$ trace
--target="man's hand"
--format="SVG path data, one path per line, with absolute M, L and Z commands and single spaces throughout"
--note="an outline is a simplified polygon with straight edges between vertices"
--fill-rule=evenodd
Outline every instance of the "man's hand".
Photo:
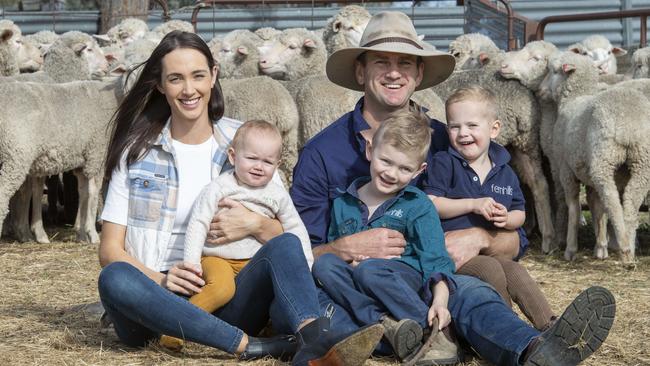
M 361 258 L 379 258 L 388 259 L 400 256 L 403 253 L 406 242 L 403 236 L 400 232 L 391 229 L 381 228 L 375 228 L 340 238 L 328 245 L 330 248 L 329 252 L 333 252 L 346 261 L 352 261 Z M 326 251 L 317 246 L 314 250 L 315 257 L 326 252 Z
M 449 231 L 445 233 L 445 242 L 447 250 L 450 256 L 455 263 L 457 270 L 468 261 L 479 254 L 481 250 L 488 247 L 489 243 L 485 230 L 478 228 L 466 229 Z
M 228 198 L 224 198 L 219 203 L 219 209 L 210 224 L 210 229 L 207 236 L 207 242 L 214 245 L 220 245 L 236 241 L 248 236 L 253 235 L 259 230 L 261 216 L 249 210 L 239 202 Z

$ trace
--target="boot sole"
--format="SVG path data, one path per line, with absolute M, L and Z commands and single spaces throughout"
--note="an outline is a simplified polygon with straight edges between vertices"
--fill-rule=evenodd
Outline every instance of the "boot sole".
M 577 296 L 551 328 L 542 334 L 541 343 L 524 364 L 526 366 L 569 366 L 576 365 L 594 353 L 606 339 L 613 324 L 616 310 L 615 300 L 611 292 L 604 288 L 594 286 L 584 291 Z
M 398 359 L 403 360 L 420 346 L 423 335 L 423 331 L 419 324 L 413 320 L 409 319 L 403 319 L 396 332 L 394 339 L 390 342 L 393 347 L 393 350 Z
M 319 359 L 309 361 L 307 365 L 314 366 L 361 366 L 370 356 L 383 336 L 383 326 L 379 324 L 374 324 L 363 328 L 351 335 L 335 344 L 325 355 Z

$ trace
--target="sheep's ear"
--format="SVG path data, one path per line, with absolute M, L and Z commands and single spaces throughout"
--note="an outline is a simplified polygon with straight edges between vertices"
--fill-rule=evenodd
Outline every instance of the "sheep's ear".
M 121 64 L 110 70 L 109 74 L 118 76 L 123 74 L 127 72 L 128 70 L 124 64 Z
M 332 25 L 332 30 L 336 33 L 338 33 L 340 30 L 342 26 L 341 21 L 335 21 Z
M 490 61 L 490 57 L 487 53 L 483 52 L 481 52 L 478 57 L 479 61 L 480 62 L 482 66 L 484 66 Z
M 619 57 L 624 55 L 628 53 L 627 52 L 625 49 L 618 47 L 613 47 L 612 52 L 616 57 Z
M 72 48 L 76 55 L 80 55 L 83 50 L 87 47 L 85 43 L 75 43 Z
M 576 70 L 576 66 L 572 64 L 563 64 L 562 67 L 562 71 L 566 74 L 568 75 L 572 73 Z
M 109 62 L 113 62 L 118 60 L 118 57 L 114 55 L 116 54 L 110 53 L 106 53 L 105 55 L 105 59 Z
M 578 44 L 574 44 L 574 45 L 569 46 L 567 50 L 570 52 L 572 52 L 578 54 L 582 54 L 583 49 L 582 45 Z
M 13 35 L 13 31 L 10 29 L 4 29 L 0 34 L 0 41 L 5 42 L 9 40 Z
M 317 48 L 316 42 L 312 39 L 305 39 L 303 43 L 303 47 L 304 47 L 308 48 L 313 49 Z
M 239 46 L 237 49 L 237 53 L 241 54 L 242 55 L 248 55 L 249 53 L 248 48 L 244 46 Z
M 105 34 L 98 35 L 96 34 L 91 36 L 97 40 L 101 41 L 110 42 L 110 37 Z

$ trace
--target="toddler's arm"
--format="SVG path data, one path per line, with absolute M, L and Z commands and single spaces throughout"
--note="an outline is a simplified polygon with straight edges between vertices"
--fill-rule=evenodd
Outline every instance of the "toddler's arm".
M 477 198 L 465 198 L 455 199 L 430 195 L 430 198 L 436 207 L 440 218 L 447 219 L 471 213 L 474 213 L 483 216 L 486 220 L 491 221 L 493 216 L 493 213 L 498 203 L 493 199 L 489 197 Z
M 438 319 L 438 330 L 441 330 L 450 324 L 451 316 L 448 307 L 449 290 L 446 281 L 443 279 L 434 284 L 432 289 L 433 295 L 433 300 L 428 313 L 428 317 L 427 317 L 429 326 L 433 326 L 433 319 L 437 317 Z
M 311 247 L 311 243 L 308 232 L 297 211 L 288 193 L 283 187 L 278 187 L 281 191 L 280 207 L 276 215 L 282 225 L 285 232 L 289 232 L 297 236 L 300 241 L 305 256 L 309 267 L 311 269 L 314 259 Z
M 525 211 L 521 210 L 512 210 L 508 212 L 504 205 L 498 204 L 497 209 L 493 213 L 493 218 L 492 220 L 495 226 L 501 228 L 508 230 L 515 230 L 522 226 L 525 220 Z
M 193 206 L 191 215 L 186 230 L 184 245 L 184 261 L 197 264 L 200 264 L 200 260 L 202 251 L 213 216 L 217 209 L 218 202 L 221 198 L 220 183 L 214 181 L 205 186 L 197 198 Z

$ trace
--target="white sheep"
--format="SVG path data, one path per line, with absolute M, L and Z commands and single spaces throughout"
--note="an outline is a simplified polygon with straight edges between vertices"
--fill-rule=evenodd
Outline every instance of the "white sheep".
M 599 72 L 590 60 L 570 52 L 553 55 L 549 62 L 547 75 L 540 88 L 540 92 L 551 96 L 558 106 L 557 119 L 553 131 L 553 138 L 561 183 L 564 189 L 569 215 L 565 258 L 574 260 L 577 250 L 577 234 L 580 211 L 579 196 L 580 181 L 595 190 L 597 199 L 590 203 L 596 215 L 611 220 L 616 240 L 621 250 L 621 256 L 624 261 L 632 261 L 634 257 L 636 230 L 638 223 L 638 211 L 644 198 L 650 189 L 650 147 L 647 143 L 650 138 L 650 121 L 637 111 L 650 110 L 650 101 L 643 92 L 632 88 L 614 87 L 594 93 L 597 89 Z M 619 170 L 625 168 L 629 176 L 621 197 L 615 178 Z M 607 242 L 596 242 L 596 256 L 607 257 Z
M 0 29 L 0 76 L 13 76 L 19 74 L 20 72 L 16 58 L 16 53 L 14 48 L 11 43 L 11 39 L 13 35 L 13 31 L 10 29 Z
M 147 32 L 144 37 L 158 44 L 163 39 L 165 35 L 175 30 L 179 30 L 191 33 L 195 33 L 194 29 L 191 23 L 181 20 L 170 20 L 163 23 L 154 28 L 151 32 Z
M 448 51 L 456 60 L 455 71 L 481 68 L 485 66 L 489 63 L 495 64 L 497 68 L 499 62 L 498 57 L 502 52 L 490 38 L 480 33 L 468 33 L 460 36 L 450 42 Z
M 33 72 L 39 70 L 43 62 L 43 58 L 37 47 L 31 42 L 24 42 L 20 28 L 10 20 L 4 19 L 0 21 L 0 31 L 6 30 L 10 30 L 11 34 L 4 32 L 5 39 L 1 42 L 8 44 L 13 52 L 16 64 L 20 72 Z M 3 73 L 2 76 L 9 76 L 11 75 Z
M 95 38 L 100 41 L 102 46 L 108 46 L 114 44 L 116 44 L 121 47 L 126 45 L 136 40 L 144 37 L 149 32 L 149 28 L 146 22 L 140 19 L 134 18 L 125 18 L 119 23 L 108 30 L 106 34 L 102 35 L 94 35 Z
M 617 63 L 616 58 L 627 54 L 626 50 L 622 48 L 613 46 L 607 38 L 601 35 L 591 35 L 583 40 L 568 47 L 568 51 L 589 57 L 598 68 L 602 74 L 617 74 Z
M 547 252 L 552 246 L 554 229 L 553 228 L 548 183 L 543 173 L 542 164 L 542 155 L 539 141 L 541 112 L 539 104 L 533 93 L 517 82 L 505 80 L 492 71 L 488 72 L 484 69 L 455 71 L 446 81 L 431 88 L 444 100 L 456 89 L 473 84 L 481 85 L 494 93 L 500 110 L 499 117 L 502 123 L 501 131 L 497 140 L 501 145 L 509 146 L 512 157 L 511 163 L 519 175 L 521 180 L 532 190 L 536 214 L 542 236 L 542 246 Z
M 283 146 L 280 167 L 281 175 L 286 184 L 291 181 L 291 175 L 298 158 L 298 112 L 293 99 L 281 83 L 265 76 L 252 77 L 254 78 L 220 80 L 224 97 L 225 115 L 229 117 L 244 121 L 251 119 L 263 119 L 277 126 L 283 138 Z
M 650 47 L 645 47 L 636 50 L 632 56 L 632 79 L 646 78 L 650 78 L 650 69 L 649 65 L 650 59 Z
M 261 73 L 280 80 L 297 80 L 304 77 L 314 75 L 320 75 L 325 73 L 325 65 L 327 54 L 323 41 L 312 32 L 304 28 L 293 28 L 284 30 L 267 51 L 260 54 L 260 58 L 259 65 Z
M 350 47 L 358 47 L 362 35 L 371 17 L 370 13 L 363 7 L 356 5 L 350 5 L 344 7 L 335 15 L 328 20 L 323 33 L 322 37 L 329 55 L 338 50 Z
M 259 69 L 259 61 L 260 57 L 258 48 L 262 43 L 262 39 L 254 33 L 248 30 L 233 30 L 227 34 L 222 38 L 210 40 L 209 46 L 212 53 L 219 65 L 219 73 L 221 78 L 244 78 L 257 76 L 260 74 Z
M 40 51 L 42 56 L 44 56 L 53 44 L 60 36 L 55 33 L 48 30 L 41 30 L 41 31 L 25 36 L 24 39 L 35 43 L 37 47 Z
M 283 32 L 272 27 L 264 27 L 256 30 L 254 32 L 262 41 L 261 45 L 258 48 L 259 53 L 262 54 L 266 53 L 273 43 Z
M 74 170 L 79 180 L 80 192 L 80 224 L 77 239 L 95 243 L 99 241 L 95 226 L 95 222 L 98 194 L 97 183 L 101 181 L 104 157 L 108 140 L 107 126 L 117 106 L 122 94 L 120 80 L 102 82 L 96 81 L 78 81 L 64 84 L 20 83 L 0 83 L 0 94 L 4 95 L 6 104 L 0 111 L 0 224 L 6 216 L 10 197 L 16 192 L 28 174 L 34 177 L 41 177 Z

